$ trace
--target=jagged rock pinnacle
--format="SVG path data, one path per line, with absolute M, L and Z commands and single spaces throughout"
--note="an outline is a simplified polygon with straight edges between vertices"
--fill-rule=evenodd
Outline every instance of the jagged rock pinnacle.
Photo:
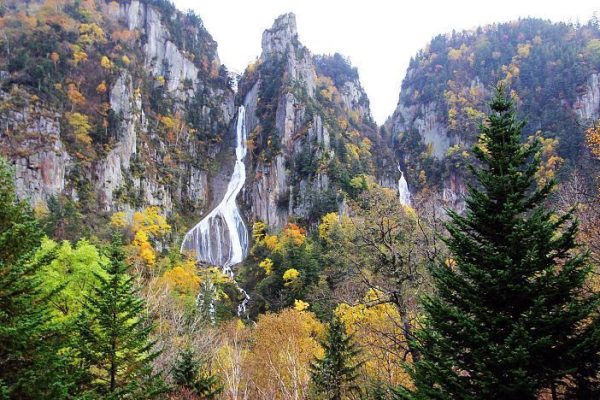
M 298 36 L 295 13 L 287 13 L 278 17 L 271 28 L 264 31 L 262 38 L 262 52 L 261 59 L 265 59 L 268 55 L 279 54 L 284 54 L 291 47 L 298 44 Z

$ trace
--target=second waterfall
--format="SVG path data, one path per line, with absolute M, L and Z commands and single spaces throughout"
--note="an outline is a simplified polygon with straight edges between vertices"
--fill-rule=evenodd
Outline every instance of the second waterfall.
M 221 266 L 226 273 L 233 277 L 232 266 L 242 262 L 248 251 L 248 232 L 236 203 L 236 198 L 244 185 L 246 177 L 246 169 L 243 161 L 246 155 L 246 149 L 247 132 L 244 106 L 240 106 L 237 113 L 236 134 L 236 159 L 233 172 L 222 200 L 214 209 L 185 235 L 181 248 L 181 252 L 193 252 L 200 262 Z

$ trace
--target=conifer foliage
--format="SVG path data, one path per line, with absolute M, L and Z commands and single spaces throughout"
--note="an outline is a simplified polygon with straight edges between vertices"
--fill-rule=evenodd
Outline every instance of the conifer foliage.
M 181 351 L 172 371 L 173 381 L 178 387 L 188 391 L 198 396 L 202 399 L 214 399 L 222 392 L 223 388 L 219 383 L 218 379 L 215 375 L 209 374 L 202 370 L 202 364 L 191 349 L 187 348 Z
M 34 253 L 38 249 L 43 234 L 29 206 L 24 202 L 18 201 L 15 196 L 12 170 L 6 161 L 0 157 L 0 399 L 9 398 L 29 399 L 62 398 L 66 395 L 69 384 L 61 375 L 64 370 L 63 359 L 57 355 L 57 331 L 50 323 L 50 314 L 48 304 L 48 296 L 41 296 L 41 284 L 35 273 L 52 257 L 51 253 L 43 259 L 34 259 Z
M 315 361 L 311 366 L 311 376 L 319 399 L 336 400 L 346 399 L 346 395 L 356 391 L 359 389 L 354 383 L 358 375 L 358 371 L 361 365 L 357 358 L 360 352 L 353 341 L 352 336 L 347 334 L 344 323 L 337 317 L 333 317 L 329 325 L 326 338 L 321 344 L 324 349 L 324 357 Z
M 149 338 L 152 326 L 144 316 L 145 307 L 134 286 L 133 277 L 127 274 L 129 267 L 126 262 L 119 236 L 115 236 L 108 250 L 109 263 L 105 267 L 107 277 L 96 274 L 97 284 L 91 296 L 88 296 L 78 326 L 79 338 L 78 349 L 87 375 L 86 386 L 91 396 L 99 396 L 103 398 L 121 398 L 126 395 L 132 395 L 136 398 L 150 398 L 163 389 L 162 381 L 152 373 L 152 361 L 158 354 L 153 348 L 154 344 Z
M 436 288 L 435 294 L 424 300 L 425 317 L 424 326 L 417 334 L 417 344 L 422 357 L 410 370 L 416 389 L 401 389 L 397 397 L 413 399 L 535 399 L 543 392 L 555 398 L 563 398 L 567 386 L 577 384 L 578 398 L 591 398 L 591 378 L 597 371 L 583 377 L 579 354 L 598 355 L 598 335 L 594 336 L 597 319 L 598 296 L 584 293 L 584 284 L 590 271 L 584 253 L 578 251 L 575 241 L 577 225 L 570 213 L 560 216 L 546 206 L 546 200 L 553 187 L 553 182 L 537 188 L 534 177 L 539 166 L 538 143 L 524 144 L 521 139 L 522 121 L 517 120 L 512 102 L 500 86 L 491 104 L 491 111 L 481 129 L 480 141 L 473 151 L 482 166 L 471 168 L 478 184 L 469 188 L 465 216 L 449 211 L 450 221 L 447 225 L 449 236 L 446 241 L 454 258 L 433 268 L 432 273 Z

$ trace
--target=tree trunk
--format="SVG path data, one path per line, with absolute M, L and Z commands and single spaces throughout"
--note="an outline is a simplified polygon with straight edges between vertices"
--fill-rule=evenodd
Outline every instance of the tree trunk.
M 411 355 L 413 363 L 420 360 L 420 354 L 418 350 L 414 347 L 412 343 L 413 337 L 412 326 L 408 316 L 407 308 L 405 304 L 404 300 L 400 294 L 394 292 L 393 299 L 395 304 L 400 314 L 402 326 L 405 338 L 407 342 L 407 346 L 408 350 Z

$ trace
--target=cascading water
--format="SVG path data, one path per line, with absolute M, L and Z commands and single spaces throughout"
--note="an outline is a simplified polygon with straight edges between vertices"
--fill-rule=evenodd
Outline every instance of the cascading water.
M 232 266 L 242 262 L 247 253 L 249 241 L 247 230 L 236 203 L 236 197 L 244 186 L 246 175 L 245 165 L 243 161 L 246 155 L 247 149 L 246 145 L 247 133 L 245 118 L 245 106 L 240 106 L 237 113 L 236 134 L 236 159 L 233 172 L 222 200 L 215 208 L 185 235 L 180 252 L 193 252 L 198 261 L 213 265 L 221 266 L 224 272 L 233 278 Z M 245 307 L 250 297 L 243 289 L 239 288 L 246 298 L 238 308 L 238 313 L 245 313 Z
M 411 204 L 411 196 L 406 179 L 405 180 L 404 174 L 400 168 L 400 166 L 398 166 L 398 170 L 400 171 L 401 175 L 401 177 L 398 182 L 399 199 L 401 204 L 403 205 L 410 206 Z

